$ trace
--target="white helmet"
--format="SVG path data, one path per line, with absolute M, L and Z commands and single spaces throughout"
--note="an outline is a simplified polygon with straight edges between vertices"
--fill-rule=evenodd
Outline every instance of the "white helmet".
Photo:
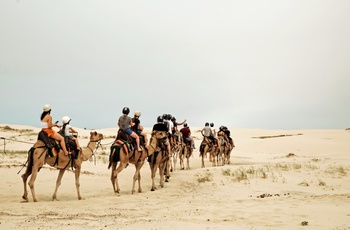
M 141 112 L 139 111 L 135 111 L 134 114 L 136 116 L 140 116 L 141 114 Z
M 43 106 L 43 111 L 46 112 L 47 112 L 51 110 L 51 106 L 48 104 L 47 104 Z
M 68 116 L 64 116 L 62 119 L 62 123 L 64 124 L 68 124 L 70 121 L 71 120 Z

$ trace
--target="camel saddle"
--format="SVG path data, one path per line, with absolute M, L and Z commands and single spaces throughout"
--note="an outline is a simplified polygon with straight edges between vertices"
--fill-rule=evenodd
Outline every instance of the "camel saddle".
M 130 143 L 132 147 L 132 150 L 136 148 L 136 140 L 130 136 L 125 133 L 124 130 L 120 129 L 119 128 L 116 140 L 122 140 L 124 142 Z M 139 137 L 140 142 L 140 146 L 145 146 L 145 141 L 143 136 L 137 134 Z
M 54 139 L 49 137 L 48 136 L 45 132 L 41 130 L 38 135 L 37 140 L 38 140 L 42 141 L 49 150 L 48 152 L 50 156 L 54 156 L 60 151 L 61 147 L 59 143 Z

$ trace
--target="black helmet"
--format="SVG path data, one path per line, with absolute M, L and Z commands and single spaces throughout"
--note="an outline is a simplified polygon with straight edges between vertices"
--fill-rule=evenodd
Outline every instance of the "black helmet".
M 224 128 L 224 126 L 220 126 L 219 130 L 222 131 Z
M 167 119 L 167 114 L 163 114 L 162 118 L 165 119 Z
M 214 127 L 214 123 L 210 123 L 210 126 L 213 127 Z
M 186 123 L 183 124 L 184 127 L 188 127 L 188 124 Z
M 124 107 L 122 111 L 123 114 L 129 114 L 130 110 L 128 107 Z
M 171 121 L 175 121 L 176 119 L 177 118 L 173 117 L 172 116 Z
M 157 121 L 158 122 L 163 122 L 163 117 L 162 116 L 158 116 Z
M 206 121 L 205 126 L 209 126 L 209 123 L 207 122 Z
M 172 115 L 171 114 L 167 114 L 167 119 L 170 120 L 172 119 Z

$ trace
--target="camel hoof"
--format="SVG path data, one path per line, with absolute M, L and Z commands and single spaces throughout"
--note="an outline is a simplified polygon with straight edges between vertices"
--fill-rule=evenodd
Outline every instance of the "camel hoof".
M 155 191 L 154 187 L 153 189 L 152 187 L 151 191 Z

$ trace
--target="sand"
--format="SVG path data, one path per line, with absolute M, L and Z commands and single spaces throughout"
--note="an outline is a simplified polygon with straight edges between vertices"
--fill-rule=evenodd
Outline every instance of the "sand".
M 0 229 L 335 229 L 350 229 L 350 130 L 270 130 L 230 128 L 236 147 L 231 154 L 231 164 L 213 167 L 207 158 L 205 162 L 206 167 L 202 169 L 198 150 L 202 138 L 198 128 L 191 128 L 197 148 L 190 160 L 191 170 L 180 170 L 177 163 L 175 172 L 171 173 L 170 181 L 162 188 L 158 187 L 156 191 L 151 191 L 150 169 L 147 161 L 141 170 L 142 180 L 142 193 L 131 195 L 132 178 L 135 166 L 131 165 L 119 173 L 120 194 L 114 194 L 110 178 L 110 172 L 107 168 L 109 149 L 117 128 L 95 130 L 106 136 L 102 142 L 104 149 L 98 149 L 94 158 L 83 163 L 80 181 L 80 189 L 84 200 L 78 200 L 75 185 L 74 173 L 70 170 L 66 171 L 57 194 L 59 201 L 52 201 L 58 171 L 46 165 L 39 173 L 35 183 L 36 194 L 39 201 L 34 203 L 29 190 L 29 202 L 23 202 L 23 184 L 21 176 L 25 170 L 21 167 L 26 160 L 27 152 L 36 140 L 39 128 L 21 125 L 0 124 L 0 142 L 0 206 Z M 87 146 L 89 130 L 78 129 L 81 146 Z M 158 173 L 155 180 L 159 183 Z

